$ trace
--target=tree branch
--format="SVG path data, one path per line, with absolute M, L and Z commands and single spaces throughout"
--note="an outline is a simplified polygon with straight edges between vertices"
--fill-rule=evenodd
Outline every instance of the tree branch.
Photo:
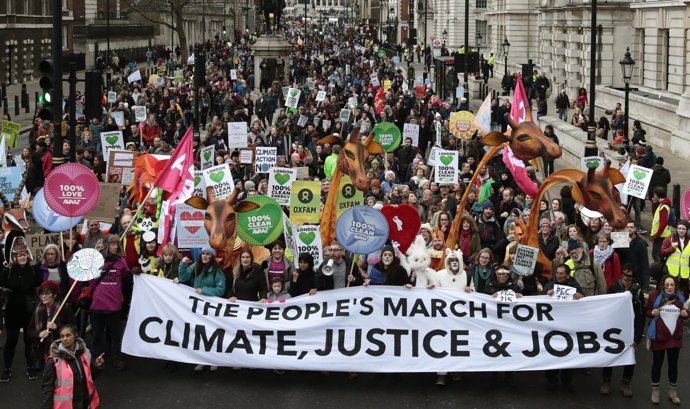
M 176 26 L 170 23 L 160 20 L 154 18 L 146 14 L 140 9 L 130 0 L 123 1 L 127 6 L 129 8 L 137 13 L 141 16 L 148 21 L 153 23 L 162 25 L 172 29 L 176 31 Z

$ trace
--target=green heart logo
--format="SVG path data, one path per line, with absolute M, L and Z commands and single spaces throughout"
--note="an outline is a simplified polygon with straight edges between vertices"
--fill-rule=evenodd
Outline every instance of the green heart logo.
M 316 236 L 315 232 L 311 231 L 313 232 L 301 232 L 299 235 L 300 240 L 307 245 L 309 245 L 315 240 Z
M 280 185 L 284 185 L 290 180 L 290 176 L 289 174 L 281 173 L 276 173 L 275 175 L 275 179 Z
M 237 213 L 237 235 L 246 243 L 251 246 L 263 246 L 273 242 L 279 237 L 283 230 L 283 212 L 281 208 L 275 200 L 267 196 L 257 195 L 244 200 L 258 205 L 258 209 Z
M 105 137 L 106 142 L 108 142 L 108 144 L 113 145 L 118 141 L 119 137 L 116 135 L 110 135 Z
M 447 166 L 451 163 L 453 162 L 453 156 L 446 155 L 442 155 L 439 159 L 445 166 Z
M 207 162 L 210 159 L 211 155 L 211 151 L 209 150 L 210 151 L 205 151 L 204 154 L 204 158 Z
M 195 187 L 199 185 L 201 181 L 201 177 L 199 176 L 195 176 L 194 181 L 194 185 Z
M 374 127 L 372 131 L 374 134 L 374 140 L 380 143 L 384 151 L 388 153 L 393 152 L 400 144 L 402 140 L 402 136 L 399 128 L 394 123 L 388 122 L 381 122 Z
M 646 172 L 639 170 L 638 171 L 637 169 L 633 171 L 633 175 L 637 180 L 641 180 L 645 178 L 647 174 Z
M 220 183 L 224 178 L 224 172 L 223 170 L 219 170 L 219 171 L 212 172 L 209 176 L 209 177 L 212 181 L 216 183 Z
M 293 89 L 289 92 L 289 93 L 291 97 L 296 97 L 296 96 L 298 92 L 297 90 Z
M 589 169 L 594 169 L 598 168 L 599 164 L 599 162 L 597 161 L 586 162 L 586 167 Z

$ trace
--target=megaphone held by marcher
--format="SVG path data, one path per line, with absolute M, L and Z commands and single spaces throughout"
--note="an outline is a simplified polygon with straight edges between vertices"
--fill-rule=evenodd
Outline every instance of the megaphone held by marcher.
M 332 259 L 330 259 L 322 269 L 322 274 L 326 276 L 330 276 L 332 275 L 334 271 L 333 270 L 334 260 Z

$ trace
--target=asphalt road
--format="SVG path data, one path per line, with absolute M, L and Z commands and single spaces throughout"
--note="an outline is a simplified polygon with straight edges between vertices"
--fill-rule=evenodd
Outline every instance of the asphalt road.
M 626 399 L 618 391 L 622 369 L 614 370 L 611 396 L 599 395 L 601 371 L 595 368 L 589 377 L 584 370 L 577 370 L 574 382 L 576 392 L 569 392 L 562 389 L 552 392 L 546 391 L 546 379 L 543 372 L 516 372 L 511 386 L 500 373 L 497 378 L 490 373 L 464 373 L 460 382 L 448 381 L 448 385 L 442 389 L 434 386 L 435 374 L 362 374 L 359 379 L 349 380 L 346 374 L 332 372 L 328 378 L 314 372 L 288 372 L 282 375 L 272 371 L 222 368 L 216 372 L 194 372 L 191 365 L 181 365 L 174 373 L 167 373 L 161 361 L 131 357 L 127 359 L 129 367 L 124 373 L 107 368 L 96 381 L 100 396 L 102 408 L 234 408 L 304 408 L 321 407 L 338 409 L 365 408 L 498 408 L 525 409 L 557 407 L 561 409 L 574 408 L 649 408 L 651 353 L 641 346 L 637 352 L 638 363 L 632 385 L 634 396 Z M 0 406 L 4 409 L 37 408 L 40 401 L 40 380 L 28 381 L 24 374 L 22 346 L 19 345 L 15 360 L 13 380 L 9 383 L 0 384 Z M 686 347 L 681 351 L 678 389 L 684 404 L 690 401 L 690 355 L 687 344 L 690 340 L 690 328 L 686 325 L 685 335 Z M 674 407 L 666 397 L 666 366 L 662 378 L 662 407 Z

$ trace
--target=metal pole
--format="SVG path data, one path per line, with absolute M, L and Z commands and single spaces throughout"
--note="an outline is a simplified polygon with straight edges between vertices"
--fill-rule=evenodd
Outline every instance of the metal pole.
M 76 62 L 70 62 L 69 65 L 69 134 L 69 139 L 70 151 L 68 160 L 75 163 L 76 159 L 75 153 L 76 141 L 76 90 L 77 81 L 76 70 Z
M 52 3 L 52 40 L 51 48 L 53 59 L 53 88 L 51 96 L 53 131 L 53 167 L 63 163 L 62 152 L 62 137 L 61 133 L 63 93 L 62 92 L 62 0 L 53 0 Z
M 111 60 L 110 49 L 110 0 L 107 0 L 106 5 L 106 22 L 107 22 L 106 26 L 107 48 L 106 60 L 106 64 L 109 64 L 110 58 Z M 108 83 L 107 86 L 109 85 Z
M 468 74 L 469 65 L 468 67 L 469 57 L 469 4 L 469 0 L 465 0 L 465 19 L 464 38 L 465 36 L 464 45 L 464 84 L 465 94 L 467 97 L 468 102 L 469 100 Z
M 425 0 L 424 17 L 424 48 L 426 52 L 426 50 L 428 42 L 427 37 L 428 32 L 427 27 L 427 18 L 428 4 L 428 0 Z
M 629 107 L 629 92 L 630 88 L 629 85 L 629 81 L 625 81 L 625 103 L 624 126 L 624 146 L 627 152 L 629 145 L 629 128 L 628 123 L 629 119 L 629 115 L 628 111 Z
M 596 67 L 597 63 L 596 59 L 597 43 L 596 45 L 597 35 L 597 0 L 592 0 L 591 14 L 590 41 L 590 68 L 589 115 L 588 132 L 584 155 L 587 156 L 593 156 L 597 155 L 598 151 L 596 144 L 595 133 L 596 129 L 595 116 L 595 99 Z
M 506 53 L 504 53 L 504 63 L 505 73 L 506 77 L 508 74 L 508 67 L 507 63 L 508 59 L 508 54 Z

